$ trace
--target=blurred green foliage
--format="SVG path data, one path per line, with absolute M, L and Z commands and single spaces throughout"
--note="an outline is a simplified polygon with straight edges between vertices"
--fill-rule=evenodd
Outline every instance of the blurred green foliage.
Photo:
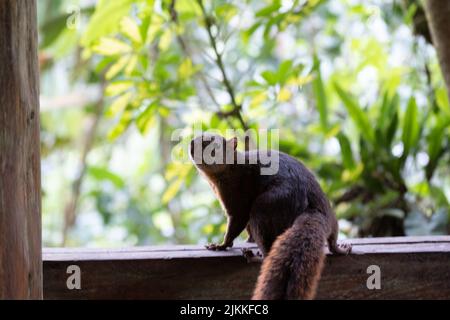
M 193 243 L 221 240 L 225 221 L 219 205 L 206 183 L 199 178 L 192 165 L 172 163 L 171 156 L 176 147 L 170 138 L 175 129 L 182 129 L 189 135 L 194 124 L 223 131 L 228 128 L 280 129 L 280 149 L 300 159 L 316 173 L 324 189 L 334 203 L 344 236 L 371 236 L 447 234 L 449 229 L 450 169 L 450 107 L 434 49 L 423 37 L 414 33 L 414 17 L 420 5 L 413 1 L 360 1 L 282 0 L 269 1 L 145 0 L 83 1 L 39 0 L 42 83 L 42 126 L 44 237 L 45 245 L 94 246 L 116 246 L 167 243 Z M 75 199 L 75 218 L 71 223 L 67 216 L 71 200 Z

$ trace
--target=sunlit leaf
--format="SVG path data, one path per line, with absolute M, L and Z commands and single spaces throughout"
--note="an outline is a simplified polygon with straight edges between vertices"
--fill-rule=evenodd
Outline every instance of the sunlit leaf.
M 169 201 L 173 199 L 180 189 L 183 183 L 183 180 L 179 179 L 176 179 L 175 181 L 171 183 L 164 193 L 162 197 L 162 202 L 166 205 Z
M 192 165 L 182 164 L 174 164 L 168 168 L 171 170 L 166 172 L 166 179 L 169 180 L 175 178 L 169 185 L 163 195 L 162 200 L 163 203 L 166 204 L 175 197 L 175 196 L 179 191 L 185 181 L 186 178 L 189 174 L 192 169 Z
M 149 43 L 153 42 L 157 36 L 161 31 L 164 23 L 164 19 L 160 16 L 156 14 L 153 14 L 151 19 L 150 24 L 147 30 L 147 34 L 146 38 Z
M 175 8 L 177 12 L 181 19 L 186 20 L 188 20 L 202 15 L 201 9 L 198 4 L 197 1 L 187 0 L 177 0 L 175 3 Z
M 186 58 L 181 64 L 179 67 L 178 72 L 180 79 L 182 79 L 182 80 L 190 78 L 195 72 L 195 70 L 192 64 L 192 61 L 188 58 Z
M 139 56 L 137 55 L 132 55 L 124 71 L 125 71 L 125 74 L 129 76 L 133 74 L 133 73 L 136 69 L 137 64 L 139 60 Z
M 364 164 L 360 162 L 352 169 L 347 169 L 342 172 L 341 178 L 343 182 L 349 182 L 354 181 L 358 178 L 359 178 L 362 173 L 364 169 Z
M 127 65 L 130 59 L 131 58 L 127 55 L 126 55 L 122 57 L 115 63 L 110 67 L 105 75 L 106 80 L 110 80 L 117 76 Z
M 107 96 L 115 96 L 121 94 L 131 88 L 134 84 L 134 82 L 132 81 L 117 81 L 109 84 L 106 88 L 105 92 Z
M 171 28 L 167 28 L 162 35 L 159 42 L 159 49 L 162 51 L 166 51 L 169 47 L 171 43 L 173 36 L 173 32 L 169 29 Z
M 93 47 L 93 51 L 96 53 L 106 56 L 110 56 L 122 54 L 126 53 L 130 53 L 132 50 L 131 46 L 126 43 L 114 38 L 102 38 L 99 44 Z
M 218 18 L 222 20 L 227 22 L 232 18 L 238 13 L 238 9 L 234 4 L 228 3 L 224 3 L 219 5 L 215 8 L 215 12 Z
M 139 44 L 143 43 L 142 42 L 142 38 L 140 32 L 139 27 L 135 21 L 131 18 L 130 17 L 126 17 L 121 20 L 120 27 L 121 32 L 125 35 L 131 40 Z
M 277 101 L 281 102 L 285 102 L 290 100 L 292 96 L 292 93 L 288 88 L 284 87 L 282 88 L 281 88 L 277 96 Z
M 124 133 L 125 131 L 130 125 L 132 121 L 132 116 L 130 112 L 125 111 L 122 115 L 118 123 L 109 131 L 108 136 L 108 140 L 112 141 L 116 139 Z
M 258 91 L 257 93 L 256 91 L 251 100 L 250 105 L 251 108 L 257 107 L 259 106 L 267 100 L 267 92 L 265 91 Z
M 445 87 L 440 87 L 435 90 L 436 100 L 438 106 L 443 113 L 446 114 L 447 117 L 450 117 L 450 105 L 448 96 Z
M 130 101 L 132 97 L 132 93 L 130 92 L 126 92 L 126 93 L 122 95 L 115 99 L 109 108 L 107 112 L 107 117 L 112 117 L 123 111 L 126 108 Z

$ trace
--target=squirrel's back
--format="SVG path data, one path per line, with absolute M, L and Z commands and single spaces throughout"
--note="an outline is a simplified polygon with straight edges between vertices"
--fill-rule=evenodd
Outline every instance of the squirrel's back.
M 278 161 L 278 169 L 276 173 L 272 175 L 260 175 L 259 180 L 260 178 L 259 186 L 263 192 L 276 186 L 278 188 L 287 188 L 290 195 L 302 202 L 306 201 L 307 209 L 316 210 L 327 214 L 331 209 L 329 202 L 325 194 L 322 190 L 314 174 L 300 161 L 285 153 L 271 150 L 270 155 L 273 161 Z M 249 154 L 256 152 L 259 153 L 265 153 L 260 151 L 248 151 Z M 259 163 L 260 166 L 267 166 L 267 165 Z

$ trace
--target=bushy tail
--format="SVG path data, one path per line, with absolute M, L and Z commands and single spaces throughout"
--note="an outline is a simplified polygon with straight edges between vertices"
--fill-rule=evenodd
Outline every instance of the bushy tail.
M 292 226 L 279 236 L 272 246 L 268 255 L 264 260 L 254 293 L 253 299 L 262 300 L 299 299 L 313 299 L 315 295 L 318 283 L 323 267 L 325 255 L 324 250 L 324 245 L 326 237 L 326 217 L 319 212 L 301 214 L 294 222 Z

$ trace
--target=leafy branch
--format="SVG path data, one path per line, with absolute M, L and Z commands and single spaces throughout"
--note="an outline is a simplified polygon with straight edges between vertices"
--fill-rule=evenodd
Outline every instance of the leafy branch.
M 203 73 L 199 72 L 195 74 L 199 77 L 200 82 L 202 83 L 204 88 L 211 100 L 216 106 L 220 108 L 220 104 L 218 103 L 210 86 Z M 184 38 L 181 34 L 177 34 L 176 38 L 179 45 L 181 49 L 186 56 L 192 60 L 192 55 L 188 46 Z M 175 7 L 176 0 L 172 0 L 169 7 L 169 12 L 171 20 L 174 24 L 178 24 L 179 22 L 178 18 L 178 14 Z

